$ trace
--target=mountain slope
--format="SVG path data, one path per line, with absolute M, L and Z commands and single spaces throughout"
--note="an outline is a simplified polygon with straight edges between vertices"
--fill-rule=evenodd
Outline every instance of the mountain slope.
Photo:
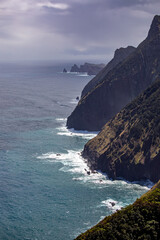
M 89 230 L 85 233 L 76 238 L 76 240 L 134 240 L 156 240 L 160 239 L 160 180 L 152 189 L 145 194 L 133 204 L 117 212 L 112 215 L 107 217 L 95 226 Z
M 122 62 L 118 64 L 115 68 L 108 72 L 101 83 L 100 83 L 90 92 L 81 99 L 72 114 L 68 117 L 67 122 L 67 128 L 74 128 L 78 130 L 87 130 L 91 131 L 100 130 L 104 124 L 114 116 L 118 112 L 129 102 L 130 102 L 152 83 L 160 74 L 160 16 L 155 16 L 151 25 L 151 27 L 147 37 L 137 48 L 137 49 Z
M 108 176 L 114 179 L 121 177 L 131 181 L 145 179 L 149 179 L 154 182 L 158 181 L 160 178 L 160 80 L 158 80 L 142 94 L 124 108 L 111 120 L 105 125 L 100 133 L 94 138 L 89 141 L 84 147 L 83 156 L 88 159 L 88 163 L 92 170 L 93 169 L 100 170 L 108 174 Z
M 98 83 L 102 82 L 107 73 L 112 69 L 119 63 L 121 62 L 131 54 L 135 49 L 135 48 L 131 46 L 127 46 L 129 47 L 117 49 L 114 54 L 114 56 L 112 60 L 92 79 L 84 88 L 82 92 L 81 97 L 83 97 L 93 89 Z

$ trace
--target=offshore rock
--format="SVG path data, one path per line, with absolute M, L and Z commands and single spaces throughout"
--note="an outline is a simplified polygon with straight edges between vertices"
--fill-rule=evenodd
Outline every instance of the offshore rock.
M 151 84 L 160 74 L 160 16 L 155 16 L 151 25 L 151 27 L 147 38 L 138 46 L 136 50 L 132 53 L 125 59 L 117 65 L 104 76 L 102 81 L 92 90 L 88 94 L 81 98 L 76 108 L 68 118 L 67 123 L 67 128 L 74 128 L 77 130 L 86 130 L 93 131 L 100 130 L 104 124 L 123 108 L 126 104 L 130 102 Z

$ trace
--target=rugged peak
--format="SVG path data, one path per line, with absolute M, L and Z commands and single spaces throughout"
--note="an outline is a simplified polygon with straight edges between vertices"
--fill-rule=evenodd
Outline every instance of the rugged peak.
M 116 49 L 114 54 L 114 58 L 120 58 L 124 56 L 125 54 L 127 56 L 135 50 L 135 47 L 131 46 L 129 46 L 125 48 L 122 47 L 118 49 Z
M 158 34 L 159 36 L 160 34 L 160 16 L 156 15 L 153 19 L 150 29 L 148 35 L 149 38 L 151 38 Z
M 82 92 L 81 98 L 82 97 L 83 97 L 93 90 L 96 86 L 97 85 L 101 82 L 102 82 L 104 78 L 110 70 L 111 70 L 117 65 L 129 56 L 136 48 L 132 46 L 129 46 L 125 48 L 122 47 L 116 50 L 115 49 L 114 57 L 97 75 L 85 86 Z M 99 65 L 103 67 L 103 64 L 101 64 Z M 85 62 L 84 66 L 86 64 Z

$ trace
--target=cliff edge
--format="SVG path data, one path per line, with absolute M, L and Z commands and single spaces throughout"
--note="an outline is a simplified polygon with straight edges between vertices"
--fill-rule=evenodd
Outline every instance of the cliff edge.
M 101 82 L 90 92 L 81 99 L 72 114 L 68 117 L 67 122 L 67 128 L 74 128 L 77 130 L 81 130 L 96 131 L 101 129 L 104 124 L 123 108 L 126 104 L 130 102 L 151 84 L 160 74 L 160 16 L 155 16 L 152 22 L 147 38 L 138 46 L 136 50 L 105 75 L 102 82 Z

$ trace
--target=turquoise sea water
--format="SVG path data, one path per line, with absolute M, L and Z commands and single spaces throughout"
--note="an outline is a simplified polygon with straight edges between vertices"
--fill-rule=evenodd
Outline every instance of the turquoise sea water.
M 0 240 L 72 240 L 79 234 L 95 224 L 105 216 L 134 201 L 142 194 L 148 190 L 148 187 L 137 184 L 133 184 L 122 181 L 112 181 L 108 179 L 100 173 L 87 175 L 88 167 L 80 155 L 84 145 L 89 139 L 96 135 L 95 133 L 68 131 L 65 126 L 67 116 L 71 113 L 77 103 L 76 98 L 80 93 L 84 85 L 93 77 L 73 74 L 67 74 L 61 73 L 63 66 L 56 67 L 51 64 L 0 64 L 0 214 Z M 111 202 L 116 203 L 113 207 Z

